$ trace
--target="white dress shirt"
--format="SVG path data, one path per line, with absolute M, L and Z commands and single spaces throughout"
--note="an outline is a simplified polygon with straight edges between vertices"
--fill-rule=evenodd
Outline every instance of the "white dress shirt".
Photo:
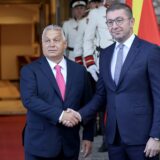
M 67 72 L 67 67 L 65 58 L 63 56 L 63 58 L 58 65 L 61 67 L 61 72 L 64 78 L 66 84 Z M 55 67 L 57 64 L 50 60 L 51 59 L 46 58 L 50 66 L 55 77 L 56 77 L 56 71 Z
M 129 39 L 126 40 L 123 44 L 124 44 L 123 51 L 123 64 L 127 56 L 132 44 L 134 40 L 135 36 L 136 35 L 132 34 Z M 113 81 L 114 79 L 114 75 L 116 63 L 118 50 L 119 50 L 119 47 L 118 47 L 120 43 L 118 42 L 116 42 L 116 43 L 112 59 L 111 64 L 111 74 Z

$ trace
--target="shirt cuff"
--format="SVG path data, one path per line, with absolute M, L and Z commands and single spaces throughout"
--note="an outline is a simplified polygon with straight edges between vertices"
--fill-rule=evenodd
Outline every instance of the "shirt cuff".
M 159 141 L 160 139 L 158 138 L 153 138 L 154 140 Z
M 64 112 L 63 110 L 59 118 L 59 123 L 63 122 L 62 121 L 62 119 Z

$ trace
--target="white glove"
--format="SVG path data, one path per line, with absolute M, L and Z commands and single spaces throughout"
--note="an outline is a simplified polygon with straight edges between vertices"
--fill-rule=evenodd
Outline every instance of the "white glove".
M 87 70 L 92 76 L 95 81 L 99 80 L 98 79 L 99 70 L 98 69 L 96 65 L 92 65 L 88 67 Z

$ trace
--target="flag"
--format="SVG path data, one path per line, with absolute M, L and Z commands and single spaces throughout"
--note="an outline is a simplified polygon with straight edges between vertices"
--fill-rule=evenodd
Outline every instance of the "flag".
M 160 34 L 158 26 L 158 24 L 155 13 L 153 5 L 152 0 L 126 0 L 126 4 L 127 4 L 132 8 L 133 14 L 134 19 L 135 17 L 134 33 L 139 36 L 139 37 L 148 41 L 155 44 L 160 45 Z

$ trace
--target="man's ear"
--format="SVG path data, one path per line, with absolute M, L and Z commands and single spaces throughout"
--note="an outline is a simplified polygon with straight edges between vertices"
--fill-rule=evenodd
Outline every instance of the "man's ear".
M 135 23 L 135 18 L 131 18 L 130 23 L 131 21 L 131 23 L 133 27 Z
M 65 39 L 64 44 L 66 50 L 68 43 L 67 45 L 67 40 L 66 41 Z

